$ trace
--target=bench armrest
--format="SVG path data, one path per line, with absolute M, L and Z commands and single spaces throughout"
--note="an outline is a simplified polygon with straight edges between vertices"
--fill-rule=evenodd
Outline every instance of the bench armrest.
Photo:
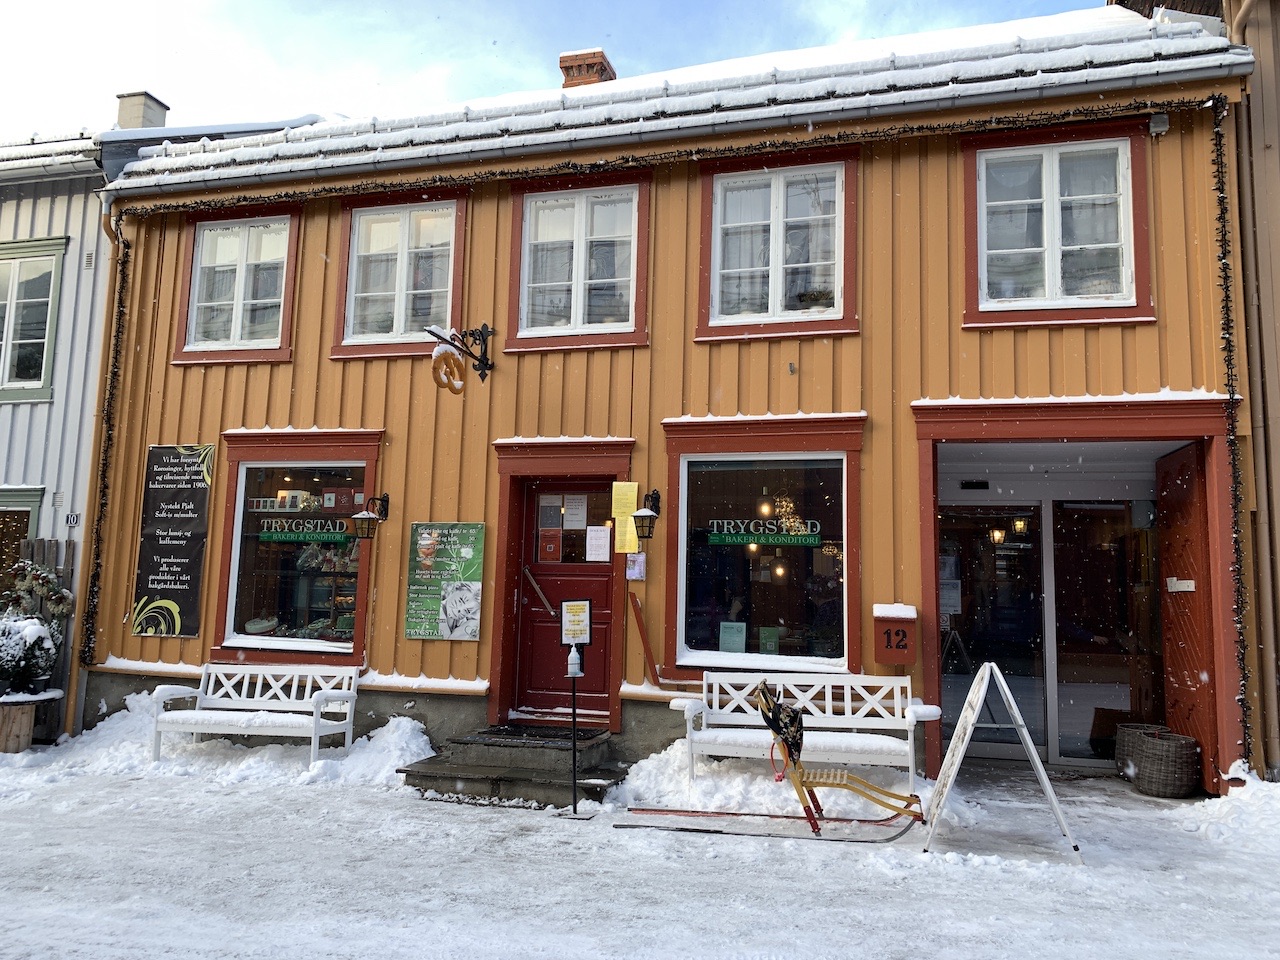
M 669 701 L 669 709 L 680 711 L 683 713 L 686 723 L 686 735 L 691 739 L 695 731 L 705 727 L 705 716 L 707 709 L 707 705 L 702 699 L 686 698 L 675 698 Z
M 313 714 L 317 720 L 330 702 L 344 702 L 348 704 L 348 713 L 356 700 L 356 693 L 352 691 L 339 691 L 328 690 L 316 692 L 312 697 Z
M 691 698 L 674 698 L 668 702 L 669 709 L 682 712 L 686 720 L 691 720 L 696 716 L 700 715 L 706 711 L 706 705 L 703 700 Z
M 912 723 L 939 720 L 941 716 L 941 710 L 940 706 L 926 704 L 919 702 L 913 698 L 913 702 L 905 710 L 907 722 Z
M 155 687 L 152 693 L 152 699 L 157 706 L 161 706 L 171 700 L 197 697 L 200 692 L 198 688 L 171 684 L 162 684 Z

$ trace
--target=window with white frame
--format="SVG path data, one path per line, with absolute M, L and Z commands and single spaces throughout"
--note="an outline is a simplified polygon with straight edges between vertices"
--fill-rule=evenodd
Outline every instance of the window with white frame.
M 280 344 L 289 235 L 289 217 L 234 221 L 222 221 L 199 224 L 197 230 L 186 347 L 195 350 L 274 347 Z
M 352 234 L 345 337 L 347 343 L 431 339 L 425 331 L 429 326 L 445 329 L 449 326 L 456 203 L 452 201 L 421 205 L 360 210 L 352 214 Z
M 0 399 L 30 399 L 33 393 L 49 387 L 56 312 L 57 293 L 66 238 L 0 244 L 0 391 Z
M 523 337 L 634 330 L 635 278 L 638 189 L 634 185 L 595 190 L 581 190 L 525 196 L 524 210 L 521 301 L 519 335 Z
M 679 663 L 711 665 L 769 665 L 769 658 L 845 658 L 847 622 L 845 574 L 845 462 L 843 456 L 726 455 L 683 457 L 683 516 L 682 520 Z
M 259 463 L 240 465 L 237 525 L 228 603 L 227 646 L 324 651 L 350 653 L 357 629 L 360 542 L 355 538 L 348 518 L 364 508 L 364 464 L 323 463 Z
M 979 269 L 979 308 L 987 310 L 1133 305 L 1135 298 L 1132 189 L 1129 140 L 1107 140 L 978 151 Z
M 779 320 L 789 321 L 835 317 L 842 315 L 844 168 L 838 164 L 781 169 L 772 172 L 717 175 L 715 179 L 711 324 L 725 324 Z

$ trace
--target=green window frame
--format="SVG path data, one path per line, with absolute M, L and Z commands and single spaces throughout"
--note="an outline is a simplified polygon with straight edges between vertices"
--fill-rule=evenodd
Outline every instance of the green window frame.
M 52 371 L 63 264 L 69 237 L 0 243 L 0 402 L 46 401 L 52 399 Z

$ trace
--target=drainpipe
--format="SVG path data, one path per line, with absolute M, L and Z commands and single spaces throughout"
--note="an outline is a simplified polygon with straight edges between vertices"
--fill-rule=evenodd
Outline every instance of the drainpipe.
M 1261 722 L 1264 747 L 1264 760 L 1269 779 L 1280 770 L 1280 718 L 1277 714 L 1277 662 L 1276 658 L 1275 579 L 1276 558 L 1273 544 L 1271 476 L 1276 475 L 1274 452 L 1268 429 L 1268 414 L 1280 401 L 1261 369 L 1266 355 L 1262 344 L 1261 321 L 1256 282 L 1256 250 L 1254 231 L 1252 172 L 1249 155 L 1247 107 L 1240 103 L 1236 120 L 1240 173 L 1242 228 L 1242 261 L 1249 279 L 1245 286 L 1245 321 L 1246 339 L 1254 360 L 1249 365 L 1256 502 L 1255 545 L 1259 643 L 1263 708 Z
M 104 205 L 100 221 L 101 228 L 111 241 L 111 277 L 107 291 L 108 321 L 104 326 L 98 383 L 102 384 L 103 395 L 96 419 L 93 449 L 99 453 L 91 471 L 90 493 L 98 496 L 87 504 L 91 521 L 86 536 L 87 555 L 81 556 L 80 595 L 84 601 L 78 636 L 80 648 L 70 660 L 68 684 L 70 692 L 64 716 L 64 731 L 75 737 L 83 731 L 87 692 L 88 668 L 93 662 L 92 650 L 97 637 L 97 606 L 101 562 L 100 539 L 109 480 L 107 474 L 114 417 L 116 384 L 111 374 L 118 360 L 123 310 L 121 295 L 124 282 L 124 268 L 122 254 L 124 247 L 123 232 L 119 217 L 111 215 L 110 208 Z
M 1243 284 L 1246 340 L 1253 359 L 1249 366 L 1256 502 L 1255 545 L 1262 711 L 1260 721 L 1265 771 L 1268 780 L 1280 780 L 1280 689 L 1278 685 L 1276 615 L 1276 560 L 1272 478 L 1280 478 L 1280 469 L 1271 430 L 1280 438 L 1280 423 L 1272 423 L 1274 412 L 1280 410 L 1280 395 L 1273 377 L 1265 376 L 1264 367 L 1274 354 L 1266 350 L 1272 338 L 1265 336 L 1259 301 L 1255 197 L 1252 158 L 1250 97 L 1245 96 L 1238 106 L 1235 118 L 1240 189 L 1242 264 L 1247 281 Z M 1256 0 L 1245 0 L 1231 23 L 1231 42 L 1244 43 L 1246 23 Z
M 1232 20 L 1229 31 L 1229 38 L 1232 43 L 1243 45 L 1245 41 L 1245 36 L 1247 21 L 1257 0 L 1245 0 Z

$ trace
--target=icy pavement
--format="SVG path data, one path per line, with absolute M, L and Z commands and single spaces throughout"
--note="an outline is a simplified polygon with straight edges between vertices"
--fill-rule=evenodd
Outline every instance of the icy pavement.
M 345 759 L 330 749 L 308 770 L 306 745 L 251 748 L 167 736 L 161 761 L 149 761 L 149 701 L 134 697 L 128 709 L 71 742 L 0 759 L 0 958 L 388 958 L 915 958 L 1018 958 L 1280 956 L 1274 908 L 1280 900 L 1280 785 L 1252 781 L 1228 798 L 1183 803 L 1142 797 L 1120 779 L 1054 777 L 1054 788 L 1086 863 L 1076 863 L 1029 768 L 963 769 L 928 855 L 921 827 L 888 844 L 855 844 L 614 829 L 629 804 L 793 812 L 794 799 L 757 764 L 730 762 L 688 784 L 682 742 L 640 764 L 606 805 L 579 803 L 590 820 L 571 820 L 552 811 L 428 802 L 400 784 L 395 767 L 431 752 L 419 725 L 402 717 L 357 743 Z M 827 794 L 831 813 L 870 816 L 854 798 Z

